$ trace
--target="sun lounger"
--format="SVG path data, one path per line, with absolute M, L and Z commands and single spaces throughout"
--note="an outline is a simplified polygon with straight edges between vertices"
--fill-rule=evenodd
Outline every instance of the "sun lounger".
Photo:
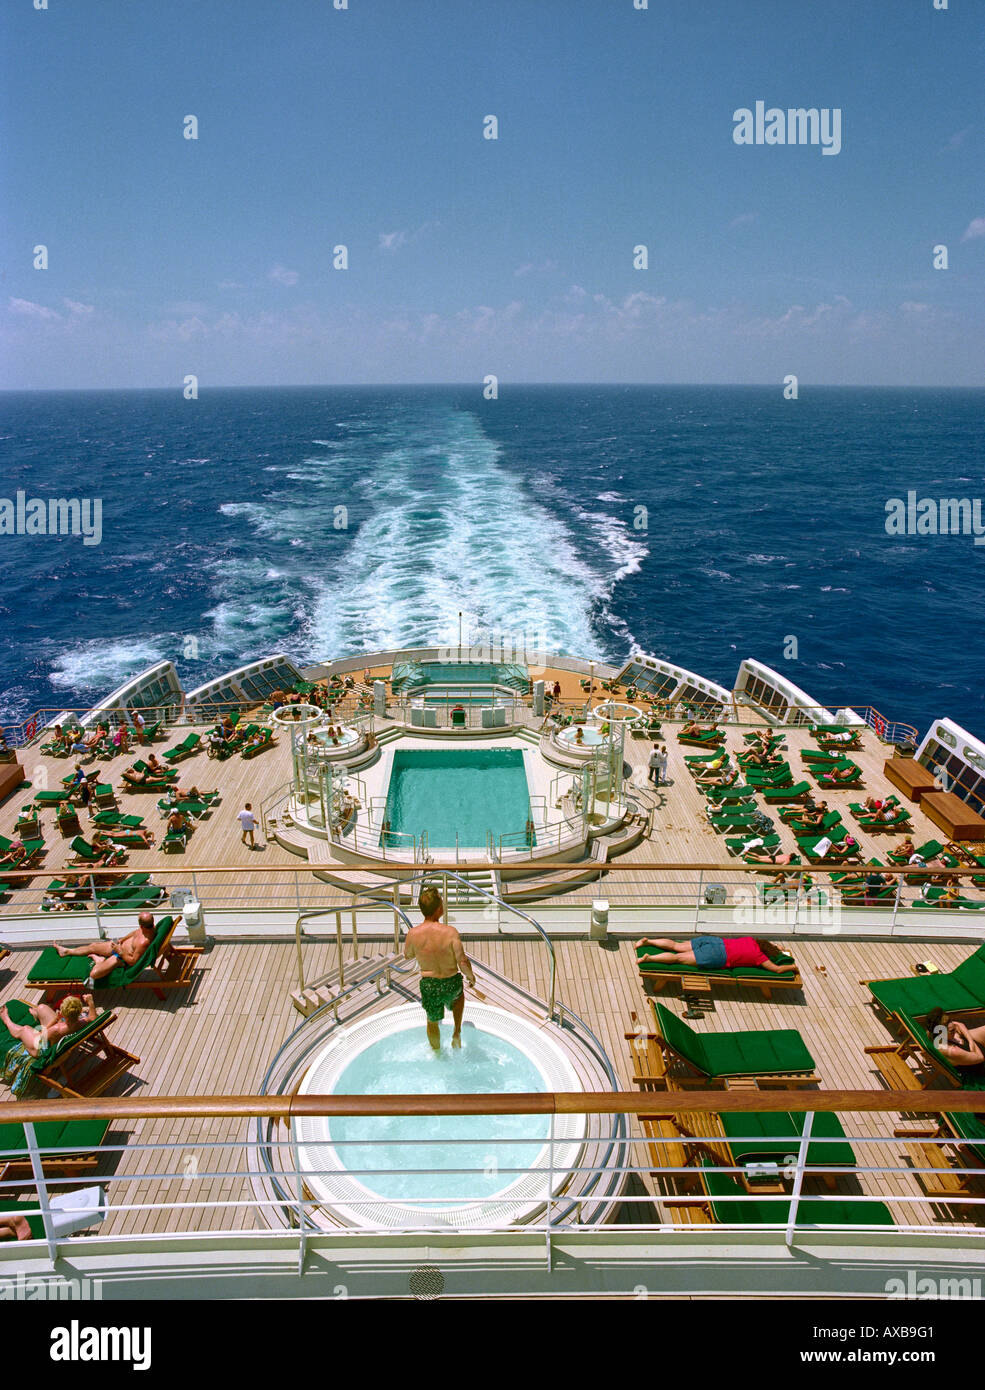
M 797 1030 L 777 1029 L 707 1033 L 698 1033 L 673 1014 L 657 1000 L 651 999 L 658 1038 L 666 1060 L 669 1079 L 673 1073 L 678 1086 L 724 1082 L 728 1079 L 741 1077 L 794 1086 L 806 1085 L 817 1081 L 814 1060 Z
M 242 758 L 249 759 L 277 743 L 273 735 L 273 730 L 263 725 L 254 737 L 259 736 L 262 741 L 257 743 L 244 742 L 241 749 Z
M 802 801 L 811 791 L 810 784 L 804 780 L 785 788 L 779 787 L 762 788 L 764 801 L 769 804 L 776 804 Z
M 127 774 L 123 774 L 124 785 L 129 792 L 158 792 L 166 790 L 179 775 L 177 770 L 165 769 L 158 775 L 149 776 L 146 781 L 135 781 L 128 779 Z M 134 765 L 135 770 L 143 772 L 147 770 L 146 763 L 139 759 Z
M 89 864 L 98 865 L 122 862 L 125 858 L 125 851 L 121 849 L 117 850 L 106 851 L 95 849 L 83 836 L 77 836 L 72 842 L 70 847 L 74 855 L 68 860 L 69 865 L 76 865 Z
M 13 841 L 4 836 L 0 835 L 0 867 L 13 868 L 23 868 L 27 867 L 40 858 L 45 848 L 43 839 L 27 840 L 21 840 L 23 849 L 14 851 Z
M 111 1125 L 111 1119 L 57 1120 L 36 1122 L 34 1128 L 38 1147 L 42 1149 L 58 1149 L 57 1153 L 42 1154 L 42 1167 L 46 1176 L 71 1177 L 83 1175 L 99 1162 L 98 1152 Z M 33 1175 L 25 1130 L 22 1124 L 0 1123 L 0 1182 L 11 1182 L 29 1178 Z
M 741 1225 L 786 1225 L 790 1212 L 790 1200 L 777 1196 L 771 1199 L 749 1196 L 735 1175 L 713 1171 L 712 1161 L 703 1156 L 699 1161 L 701 1178 L 708 1197 L 708 1208 L 715 1223 Z M 801 1198 L 797 1204 L 797 1226 L 893 1226 L 894 1222 L 888 1207 L 883 1203 L 871 1200 L 827 1198 Z
M 116 1013 L 104 1010 L 96 1018 L 56 1042 L 51 1054 L 45 1059 L 37 1058 L 31 1065 L 31 1071 L 36 1078 L 38 1087 L 49 1087 L 68 1097 L 97 1096 L 132 1066 L 140 1062 L 140 1058 L 110 1042 L 105 1035 L 105 1029 L 116 1020 Z M 14 999 L 7 1005 L 14 1024 L 34 1024 L 34 1017 L 23 1002 Z M 5 1058 L 16 1041 L 0 1021 L 0 1058 Z M 87 969 L 90 962 L 85 958 Z
M 679 743 L 686 746 L 711 747 L 723 744 L 725 737 L 724 731 L 715 729 L 716 730 L 705 730 L 698 734 L 692 734 L 686 735 L 678 732 L 677 737 Z
M 946 910 L 980 910 L 985 906 L 985 902 L 960 896 L 950 899 L 946 902 L 942 902 L 947 890 L 938 886 L 929 886 L 923 896 L 916 898 L 912 904 L 914 908 L 932 909 L 936 908 Z
M 763 836 L 751 835 L 747 833 L 737 837 L 725 839 L 726 847 L 729 853 L 733 855 L 744 854 L 747 846 L 751 848 L 763 848 L 770 850 L 780 847 L 781 837 L 776 833 Z
M 985 943 L 951 971 L 878 980 L 862 980 L 868 989 L 879 1012 L 889 1021 L 901 1013 L 924 1016 L 938 1006 L 949 1012 L 962 1012 L 985 1008 Z
M 168 764 L 173 764 L 195 753 L 201 740 L 201 735 L 196 733 L 189 733 L 181 743 L 163 753 L 162 757 Z
M 175 946 L 171 939 L 178 920 L 170 915 L 161 918 L 157 923 L 153 941 L 133 966 L 118 966 L 107 976 L 96 982 L 96 990 L 108 989 L 151 988 L 160 999 L 164 999 L 163 990 L 182 987 L 188 984 L 195 961 L 202 951 L 202 947 L 187 945 Z M 62 957 L 50 946 L 41 953 L 28 975 L 27 982 L 31 988 L 42 990 L 48 996 L 81 986 L 90 973 L 91 961 L 87 956 Z M 151 972 L 151 978 L 143 978 L 147 971 Z
M 656 954 L 659 948 L 648 946 L 636 946 L 636 957 L 643 987 L 647 994 L 656 995 L 670 982 L 692 978 L 711 983 L 721 983 L 738 986 L 748 986 L 759 989 L 767 1000 L 774 988 L 802 989 L 802 980 L 798 971 L 780 975 L 758 967 L 742 967 L 711 969 L 702 966 L 671 962 L 643 960 L 647 954 Z M 792 957 L 785 955 L 780 958 L 781 963 L 792 961 Z

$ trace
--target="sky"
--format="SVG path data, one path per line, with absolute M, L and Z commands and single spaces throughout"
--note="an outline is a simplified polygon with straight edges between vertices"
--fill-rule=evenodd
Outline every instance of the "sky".
M 206 386 L 476 381 L 769 383 L 964 386 L 985 381 L 985 2 L 977 0 L 833 0 L 653 0 L 642 10 L 631 0 L 347 0 L 195 0 L 46 0 L 5 0 L 0 27 L 0 387 L 18 389 L 179 387 L 190 373 Z M 734 112 L 773 106 L 840 110 L 841 151 L 827 156 L 818 145 L 736 144 Z M 198 140 L 183 138 L 185 116 L 198 118 Z M 936 245 L 947 246 L 948 269 L 933 269 Z M 488 115 L 498 118 L 498 140 L 482 138 Z M 348 269 L 333 268 L 335 246 L 347 247 Z M 647 247 L 648 269 L 633 268 L 636 246 Z M 47 246 L 48 269 L 34 268 L 36 246 Z

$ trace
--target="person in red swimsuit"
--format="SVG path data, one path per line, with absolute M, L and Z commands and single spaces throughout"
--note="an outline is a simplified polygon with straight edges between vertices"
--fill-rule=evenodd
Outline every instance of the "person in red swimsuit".
M 689 943 L 663 939 L 642 938 L 636 944 L 638 962 L 671 962 L 684 965 L 696 965 L 711 969 L 746 967 L 759 967 L 775 973 L 786 973 L 798 969 L 794 962 L 779 963 L 774 958 L 781 953 L 770 941 L 748 937 L 723 938 L 711 936 L 697 936 Z M 639 954 L 641 948 L 650 946 L 658 948 L 658 953 Z

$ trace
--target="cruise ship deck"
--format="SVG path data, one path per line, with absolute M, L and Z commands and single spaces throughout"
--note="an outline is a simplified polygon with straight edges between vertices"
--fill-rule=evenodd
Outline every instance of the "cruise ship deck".
M 102 1278 L 111 1295 L 196 1297 L 207 1274 L 210 1293 L 315 1294 L 345 1270 L 346 1288 L 405 1294 L 414 1269 L 438 1260 L 452 1292 L 628 1293 L 644 1276 L 653 1294 L 736 1292 L 880 1296 L 912 1244 L 953 1274 L 979 1259 L 985 1220 L 974 1154 L 934 1127 L 944 1105 L 920 1100 L 940 1085 L 874 1006 L 865 980 L 909 978 L 920 961 L 951 972 L 981 943 L 980 890 L 963 867 L 962 908 L 923 906 L 913 880 L 881 904 L 846 901 L 824 864 L 810 867 L 829 909 L 819 916 L 801 894 L 771 917 L 757 896 L 766 872 L 729 855 L 684 760 L 698 750 L 677 741 L 684 711 L 668 709 L 660 736 L 670 756 L 664 785 L 647 782 L 651 738 L 621 739 L 623 797 L 582 845 L 554 855 L 538 821 L 538 851 L 499 847 L 492 858 L 431 844 L 429 854 L 367 858 L 342 822 L 320 827 L 306 814 L 318 799 L 300 791 L 297 731 L 274 719 L 275 744 L 251 757 L 210 758 L 203 750 L 215 713 L 188 708 L 153 745 L 158 756 L 198 732 L 202 743 L 177 764 L 179 785 L 219 794 L 178 853 L 163 853 L 159 792 L 125 790 L 121 774 L 145 748 L 90 764 L 122 814 L 141 816 L 158 840 L 112 870 L 72 864 L 74 834 L 58 834 L 53 805 L 40 808 L 44 852 L 29 870 L 5 872 L 8 891 L 0 910 L 0 1002 L 38 999 L 38 951 L 54 938 L 68 945 L 130 930 L 137 908 L 114 911 L 106 899 L 58 911 L 58 881 L 72 871 L 93 889 L 125 873 L 149 873 L 156 917 L 194 902 L 205 923 L 178 930 L 177 942 L 209 940 L 176 989 L 99 989 L 116 1066 L 107 1085 L 61 1085 L 62 1098 L 33 1113 L 110 1120 L 100 1146 L 48 1184 L 48 1193 L 101 1185 L 107 1202 L 95 1232 L 0 1252 L 40 1270 L 64 1261 Z M 588 1114 L 580 1160 L 553 1184 L 541 1217 L 492 1230 L 357 1228 L 320 1199 L 296 1147 L 305 1081 L 324 1045 L 418 997 L 415 975 L 405 973 L 399 941 L 423 878 L 439 879 L 480 980 L 478 999 L 562 1041 Z M 777 1109 L 775 1088 L 741 1082 L 684 1098 L 661 1056 L 659 1004 L 700 1035 L 797 1031 L 815 1066 L 781 1093 L 793 1114 L 838 1109 L 854 1162 L 823 1173 L 804 1145 L 789 1169 L 753 1174 L 743 1194 L 775 1199 L 777 1219 L 750 1226 L 694 1183 L 704 1155 L 729 1164 L 720 1109 Z M 642 935 L 736 934 L 746 903 L 760 901 L 754 929 L 796 956 L 802 988 L 761 991 L 723 980 L 648 994 L 632 942 Z M 529 692 L 512 695 L 505 727 L 418 721 L 412 703 L 387 696 L 384 711 L 370 709 L 372 685 L 364 680 L 336 703 L 335 721 L 353 720 L 373 736 L 353 759 L 353 788 L 384 747 L 516 743 L 525 759 L 541 757 L 552 725 Z M 859 841 L 861 862 L 879 859 L 902 837 L 863 831 L 849 803 L 895 792 L 883 768 L 895 750 L 884 732 L 857 722 L 863 789 L 829 788 L 819 792 Z M 17 753 L 28 781 L 0 806 L 0 835 L 15 839 L 17 819 L 39 789 L 58 789 L 75 760 L 41 753 L 42 733 Z M 873 1203 L 896 1230 L 813 1217 L 795 1230 L 787 1213 L 791 1194 L 808 1209 L 817 1197 Z M 613 694 L 571 660 L 542 672 L 562 692 L 553 712 L 585 713 Z M 777 724 L 762 711 L 736 702 L 724 713 L 725 748 L 734 758 L 750 732 Z M 818 742 L 805 721 L 775 726 L 794 772 Z M 250 801 L 263 821 L 259 850 L 243 845 L 236 813 Z M 10 1171 L 7 1198 L 38 1190 L 39 1161 Z M 907 831 L 917 844 L 945 837 L 916 802 Z M 767 806 L 785 852 L 799 848 L 777 805 Z M 8 1114 L 25 1121 L 38 1101 L 6 1099 Z M 258 704 L 242 711 L 244 720 L 270 719 Z M 395 667 L 379 664 L 365 675 L 392 678 Z M 92 829 L 88 812 L 78 808 L 82 838 Z M 399 1072 L 377 1094 L 401 1090 Z M 469 1250 L 485 1252 L 465 1275 Z

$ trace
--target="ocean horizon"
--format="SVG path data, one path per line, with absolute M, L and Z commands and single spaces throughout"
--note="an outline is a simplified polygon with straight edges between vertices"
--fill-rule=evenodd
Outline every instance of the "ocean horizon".
M 964 631 L 976 611 L 985 552 L 967 535 L 886 533 L 887 504 L 894 498 L 976 498 L 985 488 L 985 391 L 976 388 L 813 386 L 788 401 L 778 385 L 508 384 L 490 401 L 476 385 L 209 387 L 191 402 L 173 387 L 0 392 L 3 496 L 101 499 L 101 537 L 96 545 L 75 536 L 6 535 L 4 722 L 15 722 L 37 711 L 88 706 L 155 661 L 171 658 L 188 690 L 236 665 L 283 650 L 306 664 L 380 648 L 457 641 L 459 611 L 466 613 L 465 639 L 493 633 L 596 660 L 618 662 L 637 649 L 676 662 L 730 687 L 742 658 L 753 657 L 777 669 L 823 704 L 868 703 L 921 729 L 943 714 L 982 734 L 984 659 Z

